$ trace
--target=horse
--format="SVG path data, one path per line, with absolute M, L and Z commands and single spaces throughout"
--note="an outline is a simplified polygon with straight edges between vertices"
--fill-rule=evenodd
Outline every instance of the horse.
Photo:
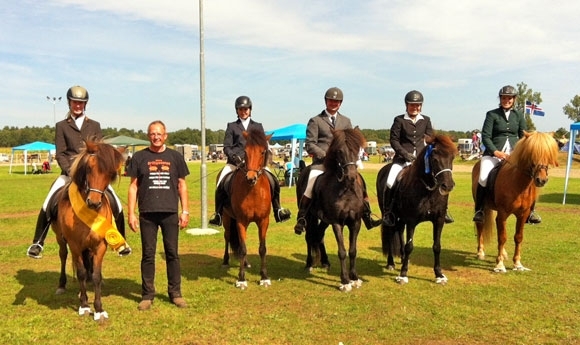
M 259 285 L 267 287 L 271 286 L 271 281 L 268 277 L 266 265 L 266 238 L 269 222 L 272 195 L 266 169 L 267 164 L 270 160 L 270 153 L 268 143 L 272 135 L 266 136 L 263 131 L 253 129 L 248 132 L 244 130 L 243 135 L 246 140 L 245 149 L 245 161 L 230 175 L 232 180 L 223 179 L 230 198 L 230 204 L 224 206 L 223 215 L 223 221 L 225 245 L 225 250 L 223 258 L 223 266 L 229 266 L 229 246 L 238 256 L 240 263 L 238 279 L 234 286 L 243 290 L 248 286 L 245 275 L 245 270 L 251 266 L 247 260 L 247 249 L 246 245 L 247 229 L 250 223 L 254 222 L 258 226 L 259 248 L 259 253 L 261 260 L 260 274 L 261 278 Z
M 65 270 L 68 253 L 67 244 L 72 256 L 73 265 L 80 287 L 79 299 L 80 303 L 78 311 L 79 315 L 88 315 L 92 312 L 88 302 L 87 290 L 87 280 L 91 279 L 94 286 L 94 321 L 102 321 L 108 318 L 108 314 L 103 308 L 101 300 L 102 288 L 102 263 L 108 245 L 114 248 L 124 245 L 125 241 L 116 229 L 111 203 L 115 203 L 105 195 L 105 191 L 109 185 L 117 179 L 121 165 L 124 161 L 123 155 L 111 145 L 90 140 L 86 140 L 84 149 L 76 156 L 71 168 L 71 181 L 58 192 L 57 199 L 58 213 L 51 223 L 59 245 L 59 254 L 61 266 L 59 282 L 57 294 L 63 294 L 66 288 L 67 279 Z
M 452 174 L 453 161 L 458 152 L 457 147 L 448 136 L 443 135 L 425 136 L 426 146 L 419 153 L 416 160 L 410 165 L 401 171 L 393 188 L 395 188 L 393 206 L 391 210 L 396 218 L 394 226 L 387 226 L 384 221 L 381 228 L 382 253 L 387 256 L 387 270 L 395 270 L 394 256 L 401 256 L 402 262 L 400 273 L 395 279 L 400 284 L 408 283 L 409 258 L 414 248 L 414 236 L 416 225 L 428 221 L 432 223 L 433 229 L 433 244 L 435 283 L 440 284 L 446 284 L 448 280 L 441 270 L 440 260 L 441 244 L 441 238 L 448 202 L 449 193 L 453 190 L 455 185 Z M 389 163 L 379 170 L 376 182 L 377 195 L 381 212 L 384 220 L 386 204 L 387 178 L 393 163 Z M 402 238 L 406 227 L 406 241 Z
M 323 266 L 330 267 L 323 242 L 325 229 L 331 224 L 338 246 L 338 255 L 341 267 L 339 291 L 347 292 L 362 286 L 362 281 L 359 277 L 356 270 L 357 240 L 361 225 L 362 214 L 364 210 L 363 199 L 363 188 L 364 182 L 357 169 L 356 161 L 358 160 L 361 147 L 366 147 L 366 141 L 359 129 L 335 130 L 323 163 L 326 172 L 318 176 L 313 188 L 312 201 L 307 215 L 306 238 L 308 255 L 307 260 L 307 267 L 311 269 L 313 264 L 312 255 L 313 251 L 318 252 Z M 301 173 L 297 187 L 297 199 L 300 200 L 306 188 L 309 170 Z M 346 266 L 346 252 L 344 236 L 344 226 L 349 228 L 349 270 Z M 305 169 L 312 169 L 310 165 Z
M 513 260 L 515 271 L 524 271 L 529 270 L 521 264 L 522 245 L 524 233 L 524 225 L 530 214 L 531 209 L 539 194 L 539 188 L 543 187 L 548 181 L 548 170 L 550 165 L 557 166 L 558 146 L 551 133 L 531 132 L 525 132 L 523 137 L 518 141 L 509 157 L 500 163 L 495 178 L 495 183 L 491 184 L 492 174 L 490 174 L 484 206 L 484 223 L 476 223 L 478 244 L 477 257 L 481 260 L 485 259 L 484 243 L 488 243 L 493 231 L 493 217 L 496 212 L 495 224 L 497 228 L 498 250 L 494 272 L 506 273 L 506 269 L 503 261 L 508 259 L 505 247 L 507 237 L 506 220 L 512 214 L 517 218 L 516 222 L 514 239 L 515 245 Z M 480 162 L 477 162 L 472 171 L 472 190 L 474 201 L 479 180 Z

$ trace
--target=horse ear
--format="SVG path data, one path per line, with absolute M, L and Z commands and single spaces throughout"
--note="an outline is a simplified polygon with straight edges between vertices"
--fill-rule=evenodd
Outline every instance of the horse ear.
M 523 132 L 525 137 L 528 138 L 529 136 L 533 134 L 533 132 L 529 132 L 525 130 Z
M 269 141 L 270 141 L 270 140 L 274 133 L 271 134 L 266 136 L 266 140 Z

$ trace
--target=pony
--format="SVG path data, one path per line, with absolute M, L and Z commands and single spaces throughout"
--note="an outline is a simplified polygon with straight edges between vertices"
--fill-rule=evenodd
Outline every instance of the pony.
M 123 154 L 109 144 L 88 140 L 82 150 L 76 157 L 71 168 L 71 181 L 58 192 L 58 213 L 51 223 L 59 245 L 59 253 L 61 268 L 57 294 L 61 294 L 65 291 L 67 279 L 65 269 L 69 248 L 72 256 L 73 265 L 80 287 L 79 300 L 80 298 L 79 315 L 87 315 L 91 313 L 86 289 L 89 278 L 94 284 L 94 321 L 101 321 L 108 318 L 107 312 L 103 310 L 101 299 L 102 289 L 102 264 L 108 245 L 117 246 L 124 245 L 125 241 L 116 230 L 111 203 L 115 203 L 104 193 L 108 186 L 117 179 L 122 164 L 124 160 Z M 100 228 L 115 231 L 107 231 L 106 235 L 95 230 L 95 226 Z M 91 224 L 87 223 L 87 214 L 89 219 L 95 222 Z
M 268 143 L 272 135 L 266 136 L 263 131 L 253 129 L 248 132 L 244 130 L 243 135 L 246 140 L 245 149 L 245 161 L 223 181 L 225 187 L 230 197 L 230 203 L 224 207 L 223 216 L 223 221 L 225 245 L 225 250 L 223 258 L 223 266 L 229 266 L 229 246 L 237 255 L 240 261 L 240 267 L 236 287 L 243 290 L 248 287 L 245 275 L 245 269 L 250 267 L 247 258 L 247 249 L 246 244 L 247 230 L 250 223 L 254 222 L 258 226 L 259 248 L 259 253 L 261 260 L 260 274 L 261 278 L 259 285 L 267 287 L 271 286 L 271 281 L 268 277 L 266 265 L 266 237 L 269 224 L 269 218 L 271 210 L 271 201 L 272 197 L 266 167 L 270 159 L 270 154 Z
M 452 175 L 453 161 L 458 152 L 457 147 L 448 136 L 443 135 L 425 136 L 426 147 L 421 151 L 411 165 L 402 170 L 393 186 L 395 190 L 392 194 L 394 199 L 392 210 L 396 218 L 394 226 L 387 226 L 384 221 L 381 228 L 382 253 L 387 256 L 387 270 L 395 270 L 394 256 L 401 256 L 402 262 L 400 273 L 395 279 L 400 284 L 408 283 L 409 258 L 414 248 L 414 236 L 416 225 L 428 221 L 432 223 L 433 229 L 433 244 L 435 283 L 440 284 L 447 284 L 447 278 L 441 271 L 440 257 L 441 247 L 441 238 L 448 202 L 449 193 L 454 189 L 455 183 Z M 390 163 L 379 170 L 376 182 L 377 195 L 381 212 L 384 220 L 386 204 L 390 201 L 386 200 L 387 180 L 392 164 Z M 402 238 L 406 227 L 406 241 Z
M 366 147 L 366 141 L 359 129 L 335 130 L 323 163 L 325 172 L 318 177 L 313 188 L 312 200 L 307 216 L 306 237 L 307 247 L 307 268 L 311 269 L 313 264 L 312 253 L 317 252 L 324 267 L 330 267 L 324 244 L 324 233 L 327 226 L 331 224 L 338 246 L 338 255 L 341 267 L 339 291 L 347 292 L 362 286 L 362 282 L 356 270 L 357 240 L 361 225 L 362 214 L 364 210 L 363 199 L 363 190 L 364 182 L 357 169 L 356 161 L 358 160 L 361 147 Z M 310 166 L 301 174 L 297 186 L 297 199 L 300 200 L 306 188 Z M 346 225 L 349 230 L 349 247 L 348 251 L 349 261 L 349 270 L 346 266 L 346 253 L 344 231 Z
M 504 273 L 506 269 L 503 261 L 507 259 L 507 252 L 505 248 L 507 237 L 506 220 L 512 214 L 516 217 L 515 236 L 514 234 L 515 249 L 513 257 L 514 271 L 528 271 L 521 263 L 522 244 L 524 235 L 524 225 L 530 214 L 531 209 L 539 194 L 539 188 L 543 187 L 548 181 L 548 170 L 550 165 L 557 166 L 558 146 L 551 133 L 531 132 L 524 132 L 524 136 L 518 141 L 509 157 L 498 165 L 497 175 L 493 176 L 493 169 L 489 176 L 486 196 L 484 204 L 484 222 L 476 223 L 478 244 L 477 257 L 481 260 L 485 259 L 484 244 L 489 242 L 493 231 L 493 217 L 496 212 L 495 224 L 497 229 L 498 251 L 494 271 Z M 480 162 L 477 162 L 472 170 L 472 193 L 475 200 L 479 177 L 480 167 Z

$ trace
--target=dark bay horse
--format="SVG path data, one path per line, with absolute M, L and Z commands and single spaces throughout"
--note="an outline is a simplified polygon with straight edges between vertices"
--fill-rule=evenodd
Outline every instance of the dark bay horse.
M 268 287 L 272 284 L 267 274 L 266 263 L 266 236 L 269 224 L 269 218 L 271 210 L 271 192 L 266 167 L 270 160 L 268 142 L 271 136 L 266 136 L 263 131 L 257 130 L 242 133 L 246 139 L 245 152 L 245 162 L 236 170 L 232 173 L 231 180 L 227 183 L 226 188 L 230 197 L 230 203 L 224 207 L 223 218 L 225 249 L 223 260 L 223 265 L 229 265 L 229 251 L 227 247 L 231 246 L 233 252 L 237 253 L 240 261 L 240 267 L 236 287 L 243 289 L 247 288 L 247 282 L 245 276 L 245 269 L 250 266 L 247 261 L 247 249 L 246 244 L 247 230 L 250 223 L 254 222 L 258 226 L 259 248 L 259 253 L 261 260 L 260 277 L 261 275 L 260 285 Z
M 483 244 L 489 242 L 493 232 L 493 217 L 496 212 L 495 224 L 497 228 L 498 254 L 496 261 L 495 272 L 507 272 L 503 261 L 507 259 L 507 252 L 505 248 L 507 237 L 506 220 L 512 214 L 517 218 L 514 238 L 515 246 L 513 258 L 514 270 L 523 271 L 527 270 L 521 263 L 521 249 L 524 233 L 524 226 L 531 212 L 531 208 L 539 194 L 539 189 L 547 183 L 549 165 L 557 166 L 558 146 L 551 133 L 532 132 L 526 134 L 519 140 L 509 158 L 502 162 L 495 178 L 494 186 L 486 186 L 492 190 L 487 192 L 484 207 L 484 223 L 476 223 L 478 242 L 478 258 L 483 260 L 485 256 Z M 472 189 L 474 201 L 478 183 L 480 168 L 480 161 L 472 169 Z
M 102 262 L 108 246 L 115 248 L 125 244 L 123 237 L 117 232 L 111 205 L 116 201 L 108 199 L 105 195 L 105 191 L 109 185 L 117 179 L 121 166 L 124 161 L 123 155 L 112 146 L 101 142 L 87 141 L 85 147 L 75 159 L 71 168 L 71 181 L 59 192 L 58 215 L 51 223 L 60 248 L 59 253 L 61 264 L 61 270 L 57 294 L 63 293 L 65 289 L 67 280 L 65 270 L 68 253 L 67 244 L 71 253 L 74 267 L 80 287 L 80 300 L 79 315 L 91 314 L 86 288 L 87 280 L 92 280 L 94 287 L 94 321 L 101 321 L 108 318 L 107 312 L 103 310 L 101 299 L 102 287 Z
M 366 146 L 366 141 L 359 129 L 337 130 L 333 132 L 333 138 L 327 151 L 324 163 L 325 172 L 318 177 L 313 188 L 312 200 L 307 217 L 306 236 L 308 254 L 307 267 L 312 265 L 312 251 L 318 251 L 321 256 L 322 266 L 330 266 L 323 241 L 325 229 L 331 224 L 338 246 L 338 255 L 341 265 L 340 284 L 339 289 L 346 292 L 351 291 L 353 287 L 358 288 L 362 285 L 356 270 L 357 240 L 361 225 L 361 221 L 364 208 L 363 201 L 363 186 L 364 182 L 358 172 L 356 163 L 361 148 Z M 297 194 L 299 201 L 306 188 L 308 173 L 302 172 L 297 187 Z M 346 253 L 344 231 L 346 225 L 349 230 L 349 247 L 348 251 L 349 263 L 349 270 L 346 265 Z
M 413 239 L 416 226 L 420 223 L 427 221 L 431 222 L 433 226 L 433 237 L 434 269 L 436 283 L 443 284 L 447 283 L 447 278 L 441 271 L 440 259 L 441 245 L 441 238 L 448 201 L 449 194 L 453 189 L 455 184 L 452 175 L 453 161 L 458 152 L 456 146 L 448 136 L 442 135 L 436 135 L 432 137 L 426 137 L 426 146 L 418 155 L 417 159 L 409 166 L 402 170 L 393 188 L 398 188 L 392 210 L 396 219 L 394 226 L 388 226 L 383 222 L 381 229 L 382 249 L 387 258 L 387 269 L 395 269 L 394 256 L 402 256 L 402 264 L 400 274 L 395 278 L 397 282 L 403 284 L 408 282 L 408 273 L 409 259 L 414 247 Z M 392 163 L 381 168 L 377 176 L 376 185 L 379 204 L 383 217 L 386 204 L 385 196 L 387 179 Z M 406 240 L 402 238 L 406 227 Z

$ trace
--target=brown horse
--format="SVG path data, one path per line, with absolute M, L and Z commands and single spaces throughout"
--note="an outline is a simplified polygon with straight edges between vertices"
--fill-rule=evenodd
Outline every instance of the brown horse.
M 491 189 L 486 196 L 484 211 L 484 223 L 476 223 L 478 242 L 478 250 L 477 255 L 479 259 L 483 260 L 485 256 L 484 249 L 484 243 L 488 243 L 493 231 L 493 211 L 497 211 L 495 222 L 497 228 L 498 254 L 496 261 L 495 272 L 507 272 L 503 261 L 507 259 L 507 252 L 505 248 L 507 237 L 506 220 L 512 213 L 517 218 L 515 236 L 514 234 L 515 249 L 513 258 L 514 270 L 522 271 L 527 270 L 521 263 L 521 248 L 524 232 L 524 225 L 531 212 L 531 207 L 538 197 L 539 191 L 548 181 L 548 169 L 550 165 L 557 166 L 558 145 L 551 134 L 537 132 L 527 133 L 520 139 L 508 159 L 502 162 L 495 179 L 495 185 L 486 187 Z M 474 201 L 478 184 L 480 168 L 480 162 L 477 162 L 472 171 L 472 190 Z
M 72 255 L 73 264 L 80 287 L 80 300 L 79 315 L 91 314 L 86 289 L 87 280 L 91 278 L 94 285 L 94 321 L 100 321 L 108 318 L 108 314 L 103 309 L 101 301 L 102 263 L 108 244 L 115 248 L 126 244 L 116 229 L 111 206 L 111 201 L 105 196 L 105 191 L 111 182 L 116 181 L 121 165 L 124 161 L 123 155 L 112 146 L 101 142 L 86 141 L 86 146 L 74 160 L 71 170 L 71 182 L 60 191 L 58 205 L 58 216 L 53 220 L 52 225 L 60 248 L 59 253 L 61 264 L 61 270 L 57 294 L 64 293 L 67 281 L 65 269 L 68 252 L 67 243 Z
M 267 136 L 261 130 L 253 130 L 243 133 L 246 140 L 245 151 L 245 160 L 231 176 L 231 180 L 223 179 L 230 198 L 230 204 L 224 207 L 223 218 L 225 249 L 223 260 L 223 266 L 229 266 L 229 253 L 228 246 L 231 246 L 233 252 L 237 253 L 240 261 L 240 267 L 236 287 L 243 289 L 247 288 L 247 282 L 245 276 L 245 269 L 250 266 L 247 261 L 247 249 L 246 245 L 247 229 L 250 223 L 254 222 L 258 226 L 259 246 L 259 252 L 261 260 L 260 277 L 261 275 L 260 285 L 268 287 L 272 284 L 267 274 L 266 263 L 266 236 L 269 224 L 269 218 L 271 210 L 271 191 L 266 169 L 267 164 L 270 160 L 268 144 L 271 135 Z

